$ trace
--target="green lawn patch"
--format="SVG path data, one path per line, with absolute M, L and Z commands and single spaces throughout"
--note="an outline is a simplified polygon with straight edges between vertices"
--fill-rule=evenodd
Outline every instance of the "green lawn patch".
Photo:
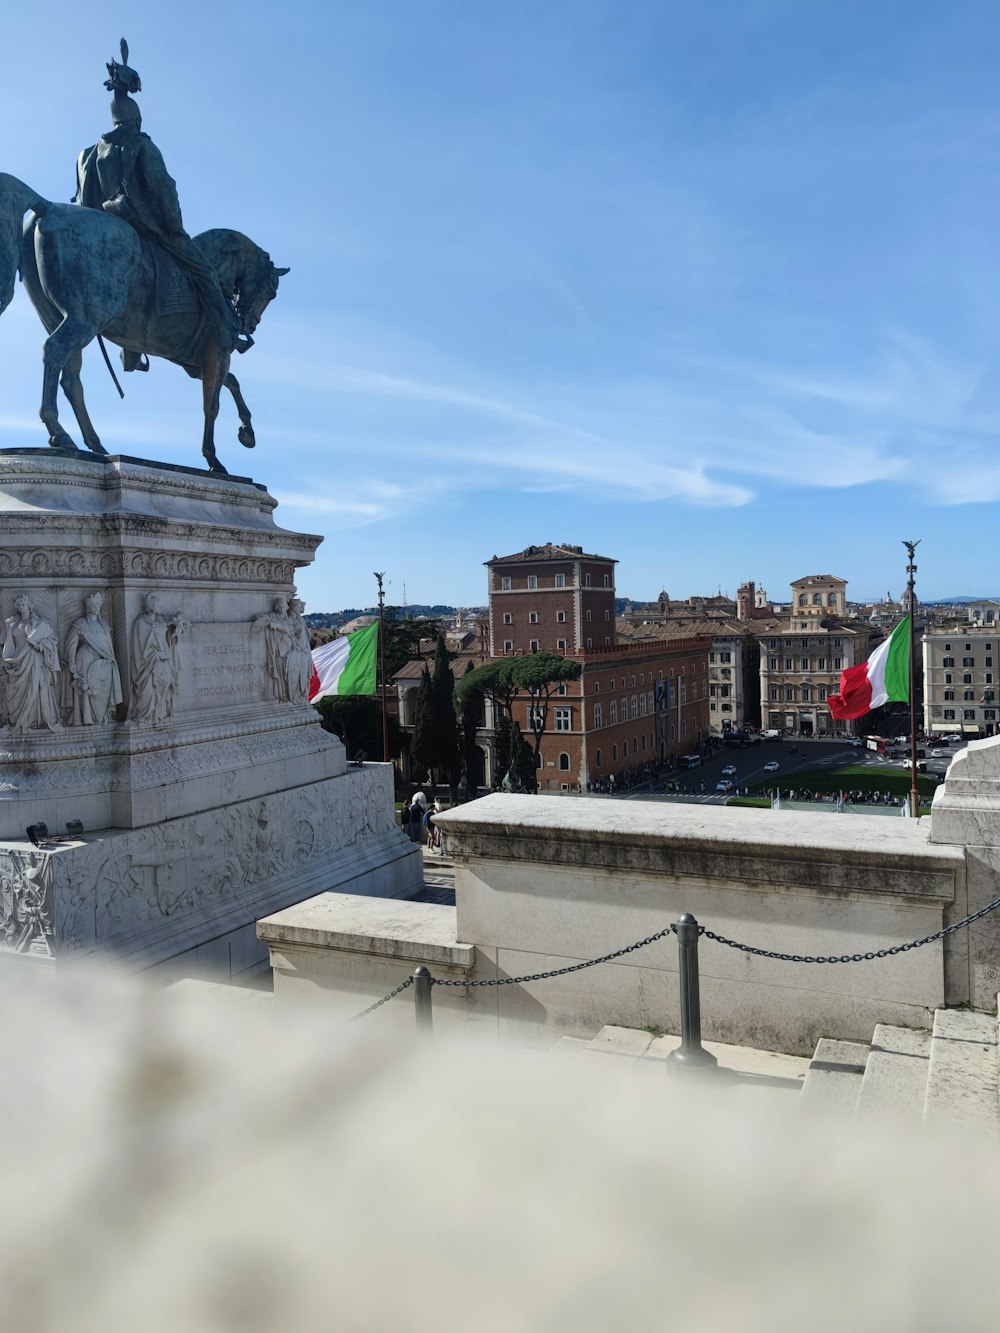
M 909 768 L 884 768 L 867 765 L 850 765 L 839 769 L 819 768 L 780 772 L 766 775 L 764 779 L 750 785 L 750 791 L 761 791 L 774 788 L 806 790 L 822 793 L 836 793 L 840 791 L 887 792 L 900 798 L 910 792 L 911 774 Z M 938 785 L 934 779 L 923 775 L 918 775 L 918 791 L 922 801 L 930 801 Z
M 726 803 L 727 807 L 770 808 L 772 801 L 768 798 L 734 797 L 728 799 Z

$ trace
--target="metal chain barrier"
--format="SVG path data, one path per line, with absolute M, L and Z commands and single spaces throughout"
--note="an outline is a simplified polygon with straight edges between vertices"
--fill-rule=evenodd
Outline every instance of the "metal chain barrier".
M 353 1016 L 349 1021 L 357 1021 L 371 1013 L 383 1005 L 409 987 L 413 984 L 413 977 L 409 976 L 400 985 L 383 997 L 359 1013 Z
M 599 957 L 557 969 L 513 977 L 472 980 L 460 978 L 438 978 L 425 973 L 421 980 L 428 988 L 436 986 L 476 988 L 523 984 L 568 975 L 624 957 L 679 931 L 677 925 L 687 922 L 696 929 L 697 935 L 753 956 L 794 963 L 837 964 L 871 961 L 902 954 L 938 940 L 966 927 L 1000 908 L 1000 896 L 990 903 L 959 921 L 925 937 L 902 944 L 864 953 L 824 956 L 794 955 L 764 949 L 732 940 L 696 923 L 694 919 L 685 914 L 680 923 L 673 923 L 661 930 L 629 945 Z M 410 976 L 386 995 L 353 1017 L 352 1022 L 364 1018 L 414 984 L 415 976 Z M 698 1054 L 701 1040 L 697 1038 L 689 1054 Z M 425 996 L 429 1003 L 430 989 Z
M 969 925 L 1000 907 L 999 897 L 978 911 L 957 922 L 923 938 L 903 944 L 861 954 L 833 956 L 809 956 L 785 954 L 747 945 L 724 937 L 704 927 L 699 928 L 700 934 L 713 941 L 752 955 L 782 961 L 801 963 L 831 964 L 870 961 L 904 953 L 943 938 Z
M 573 965 L 540 973 L 507 978 L 480 980 L 446 979 L 431 978 L 432 985 L 458 987 L 486 987 L 518 984 L 537 981 L 570 974 L 623 957 L 650 944 L 662 939 L 675 932 L 676 926 L 672 924 L 662 930 L 630 945 L 600 957 L 592 959 Z

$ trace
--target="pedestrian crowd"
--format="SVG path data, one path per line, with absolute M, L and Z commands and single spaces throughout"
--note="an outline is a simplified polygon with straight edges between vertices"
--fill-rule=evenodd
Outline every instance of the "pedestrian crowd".
M 415 793 L 412 798 L 404 799 L 400 813 L 400 821 L 402 829 L 414 843 L 435 850 L 442 856 L 444 855 L 444 840 L 443 831 L 435 825 L 435 817 L 443 811 L 440 801 L 436 799 L 429 804 L 425 793 L 421 790 Z

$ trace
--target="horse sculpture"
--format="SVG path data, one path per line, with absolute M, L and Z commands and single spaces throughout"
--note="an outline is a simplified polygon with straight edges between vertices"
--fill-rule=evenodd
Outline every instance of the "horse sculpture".
M 202 383 L 204 410 L 203 455 L 211 472 L 226 473 L 214 447 L 214 427 L 223 385 L 232 393 L 240 418 L 239 440 L 247 449 L 255 446 L 251 417 L 234 376 L 229 371 L 231 353 L 219 347 L 185 278 L 126 222 L 101 210 L 49 202 L 14 177 L 0 172 L 0 315 L 12 299 L 18 272 L 46 331 L 41 417 L 53 448 L 76 451 L 77 447 L 58 421 L 57 392 L 60 383 L 73 409 L 86 447 L 97 454 L 107 454 L 88 416 L 80 375 L 83 349 L 98 335 L 124 349 L 172 360 Z M 263 250 L 239 232 L 215 228 L 194 238 L 218 274 L 224 294 L 234 304 L 241 330 L 250 341 L 287 268 L 276 268 Z M 169 285 L 169 299 L 164 301 L 161 288 Z

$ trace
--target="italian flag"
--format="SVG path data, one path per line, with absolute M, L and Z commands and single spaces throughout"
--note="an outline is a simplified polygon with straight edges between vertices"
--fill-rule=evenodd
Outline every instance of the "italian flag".
M 888 701 L 909 702 L 910 620 L 907 616 L 896 627 L 890 637 L 878 646 L 864 664 L 846 669 L 842 672 L 838 694 L 830 696 L 827 702 L 832 717 L 843 720 L 859 718 Z
M 379 624 L 376 620 L 369 626 L 333 640 L 312 651 L 313 668 L 309 692 L 309 700 L 312 704 L 327 696 L 368 695 L 374 694 L 376 689 L 376 668 Z

